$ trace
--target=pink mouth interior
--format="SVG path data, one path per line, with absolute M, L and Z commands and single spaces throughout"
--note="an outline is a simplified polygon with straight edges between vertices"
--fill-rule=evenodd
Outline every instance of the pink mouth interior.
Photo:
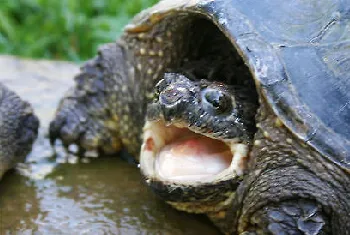
M 176 128 L 181 135 L 177 134 L 178 138 L 175 138 L 174 140 L 162 147 L 158 153 L 156 163 L 156 170 L 160 177 L 171 180 L 182 181 L 202 180 L 217 174 L 228 168 L 230 166 L 232 159 L 232 153 L 228 145 L 218 140 L 212 139 L 208 137 L 191 132 L 182 128 Z

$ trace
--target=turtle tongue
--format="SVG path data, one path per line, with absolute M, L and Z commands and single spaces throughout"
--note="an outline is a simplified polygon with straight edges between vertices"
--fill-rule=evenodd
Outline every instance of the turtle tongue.
M 232 154 L 228 146 L 221 141 L 198 135 L 192 135 L 182 139 L 176 140 L 165 146 L 159 151 L 156 162 L 156 169 L 160 177 L 164 179 L 180 181 L 186 181 L 201 180 L 217 174 L 229 167 L 232 160 Z

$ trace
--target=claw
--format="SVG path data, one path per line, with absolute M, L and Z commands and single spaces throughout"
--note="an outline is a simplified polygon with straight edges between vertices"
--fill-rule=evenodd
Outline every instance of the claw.
M 68 146 L 68 151 L 73 154 L 77 154 L 79 151 L 79 146 L 75 144 L 72 144 Z
M 118 151 L 121 146 L 119 143 L 117 136 L 113 136 L 111 132 L 100 118 L 105 117 L 102 115 L 97 117 L 89 113 L 86 107 L 88 104 L 84 103 L 80 103 L 75 100 L 69 99 L 61 101 L 61 105 L 54 120 L 50 123 L 49 132 L 49 136 L 51 145 L 54 146 L 57 139 L 62 140 L 63 145 L 68 153 L 75 154 L 80 156 L 84 155 L 85 151 L 94 151 L 103 153 L 108 150 L 108 153 L 112 152 L 114 153 Z M 75 151 L 71 151 L 71 145 L 78 146 Z
M 51 146 L 54 146 L 57 139 L 59 139 L 60 127 L 64 125 L 63 120 L 64 119 L 61 119 L 57 117 L 55 120 L 50 122 L 49 129 L 49 137 Z M 64 120 L 65 121 L 65 118 Z
M 119 76 L 114 76 L 116 73 L 114 65 L 120 61 L 124 61 L 122 48 L 117 47 L 115 43 L 107 45 L 100 49 L 98 56 L 88 62 L 81 68 L 81 72 L 75 77 L 75 86 L 68 90 L 64 97 L 60 102 L 55 119 L 50 123 L 49 132 L 51 145 L 54 146 L 57 139 L 61 139 L 63 143 L 69 151 L 69 146 L 73 144 L 79 146 L 77 151 L 79 155 L 87 151 L 97 151 L 106 149 L 117 152 L 121 146 L 121 142 L 119 136 L 119 130 L 115 130 L 106 124 L 114 121 L 110 113 L 114 114 L 116 110 L 109 110 L 110 98 L 112 95 L 107 87 L 114 86 L 122 81 L 116 80 Z M 120 52 L 120 57 L 115 57 L 116 53 L 109 53 L 117 50 Z

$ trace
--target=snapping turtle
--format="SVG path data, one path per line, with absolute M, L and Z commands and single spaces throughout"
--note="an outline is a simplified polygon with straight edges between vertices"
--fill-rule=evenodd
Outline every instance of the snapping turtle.
M 0 82 L 0 179 L 7 170 L 13 168 L 17 163 L 22 162 L 31 149 L 34 141 L 37 138 L 39 122 L 38 118 L 33 114 L 33 110 L 28 102 L 22 100 L 19 96 L 2 84 Z
M 301 1 L 178 0 L 174 1 L 163 0 L 153 7 L 141 13 L 126 27 L 123 35 L 116 42 L 102 46 L 97 57 L 86 64 L 75 78 L 76 84 L 61 101 L 55 119 L 50 126 L 50 136 L 53 143 L 56 138 L 62 139 L 64 145 L 77 144 L 82 151 L 100 150 L 107 153 L 117 151 L 123 146 L 141 162 L 141 171 L 150 187 L 166 201 L 178 209 L 196 213 L 206 213 L 224 233 L 266 234 L 350 234 L 350 174 L 350 107 L 349 51 L 350 45 L 349 22 L 349 4 L 343 0 Z M 148 108 L 147 119 L 145 124 L 147 104 Z

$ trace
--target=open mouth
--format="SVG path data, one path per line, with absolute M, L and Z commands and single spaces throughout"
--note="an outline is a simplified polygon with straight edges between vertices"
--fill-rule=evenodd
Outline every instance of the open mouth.
M 178 63 L 163 64 L 166 68 L 159 77 L 159 81 L 155 88 L 147 106 L 147 114 L 142 133 L 142 144 L 140 152 L 140 164 L 141 172 L 148 187 L 159 197 L 177 209 L 193 213 L 216 213 L 229 207 L 235 198 L 236 192 L 243 178 L 243 174 L 249 172 L 249 148 L 255 132 L 255 116 L 258 105 L 258 97 L 250 70 L 232 43 L 215 24 L 199 15 L 193 15 L 193 17 L 184 16 L 183 21 L 172 35 L 169 52 Z M 166 23 L 175 20 L 180 23 L 179 18 L 175 13 L 176 20 L 171 17 L 161 22 Z
M 221 140 L 212 138 L 195 132 L 185 125 L 180 123 L 168 125 L 163 121 L 147 121 L 144 127 L 143 143 L 141 149 L 141 169 L 144 175 L 149 179 L 176 184 L 191 185 L 206 184 L 225 180 L 242 175 L 247 166 L 248 154 L 248 146 L 237 142 L 237 140 Z

